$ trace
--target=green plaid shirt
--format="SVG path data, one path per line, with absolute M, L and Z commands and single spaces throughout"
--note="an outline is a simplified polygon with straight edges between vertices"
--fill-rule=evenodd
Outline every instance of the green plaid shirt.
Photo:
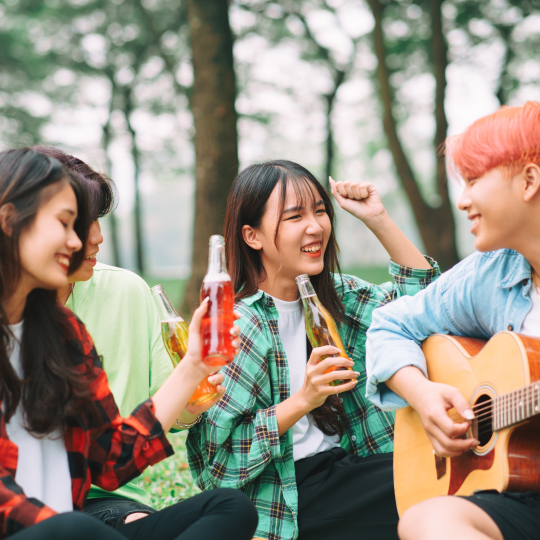
M 288 362 L 278 330 L 278 314 L 273 299 L 261 291 L 254 295 L 237 303 L 236 310 L 241 313 L 241 344 L 239 356 L 224 371 L 226 392 L 222 400 L 207 413 L 199 424 L 190 429 L 187 445 L 190 470 L 195 481 L 202 490 L 224 487 L 240 489 L 252 500 L 260 514 L 256 535 L 272 540 L 292 539 L 298 536 L 297 519 L 298 501 L 293 454 L 292 429 L 279 437 L 275 406 L 290 397 L 290 390 Z M 390 272 L 395 280 L 395 285 L 390 282 L 377 286 L 350 275 L 335 275 L 335 284 L 338 291 L 344 286 L 342 299 L 347 317 L 340 332 L 347 354 L 355 362 L 354 369 L 360 373 L 358 384 L 353 390 L 340 395 L 346 414 L 342 421 L 346 431 L 340 445 L 349 452 L 364 456 L 393 451 L 393 413 L 381 411 L 364 397 L 366 388 L 365 351 L 366 332 L 371 322 L 373 310 L 403 295 L 413 295 L 437 278 L 440 272 L 436 263 L 430 260 L 431 270 L 417 270 L 390 263 Z

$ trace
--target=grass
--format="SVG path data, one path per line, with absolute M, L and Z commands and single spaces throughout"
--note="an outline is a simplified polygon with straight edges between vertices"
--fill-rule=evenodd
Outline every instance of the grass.
M 161 509 L 169 506 L 177 502 L 181 499 L 185 499 L 193 496 L 200 492 L 191 477 L 188 466 L 187 453 L 185 443 L 187 432 L 182 432 L 175 434 L 169 434 L 168 437 L 175 450 L 175 454 L 169 458 L 147 469 L 139 478 L 137 482 L 140 487 L 144 488 L 151 497 L 153 506 L 157 509 Z
M 154 507 L 160 509 L 171 505 L 182 499 L 191 497 L 200 492 L 191 477 L 188 466 L 187 454 L 185 443 L 187 432 L 167 435 L 175 450 L 175 454 L 169 458 L 147 469 L 138 480 L 139 486 L 145 489 L 150 496 Z M 177 307 L 180 303 L 188 280 L 161 279 L 155 278 L 144 278 L 150 287 L 160 283 L 164 286 L 170 299 Z M 371 283 L 379 284 L 391 280 L 386 267 L 362 267 L 346 269 L 344 273 L 355 275 Z

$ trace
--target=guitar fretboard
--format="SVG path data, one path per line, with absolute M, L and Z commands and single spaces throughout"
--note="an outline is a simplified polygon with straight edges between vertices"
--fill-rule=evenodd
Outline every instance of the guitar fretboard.
M 540 413 L 540 383 L 537 382 L 509 393 L 494 399 L 492 403 L 492 418 L 494 431 L 500 430 L 528 419 Z

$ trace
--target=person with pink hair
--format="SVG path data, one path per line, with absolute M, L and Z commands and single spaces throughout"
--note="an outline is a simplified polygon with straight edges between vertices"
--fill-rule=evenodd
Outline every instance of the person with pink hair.
M 404 297 L 375 311 L 368 334 L 367 381 L 367 397 L 383 410 L 393 410 L 409 405 L 418 413 L 437 456 L 456 457 L 479 445 L 479 440 L 465 436 L 475 415 L 470 405 L 455 387 L 428 381 L 426 362 L 419 344 L 432 334 L 439 333 L 486 339 L 505 329 L 540 339 L 540 103 L 528 102 L 523 107 L 507 107 L 477 121 L 462 134 L 448 139 L 446 153 L 450 174 L 462 178 L 464 188 L 457 207 L 468 214 L 477 252 L 462 261 L 414 297 Z M 540 494 L 536 492 L 481 491 L 467 497 L 448 496 L 429 499 L 408 509 L 401 518 L 397 531 L 402 540 L 488 540 L 531 540 L 540 538 Z M 464 421 L 456 424 L 446 413 L 454 407 Z

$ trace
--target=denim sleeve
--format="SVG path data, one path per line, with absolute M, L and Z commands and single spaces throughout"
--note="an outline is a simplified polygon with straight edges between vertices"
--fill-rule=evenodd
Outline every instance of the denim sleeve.
M 403 367 L 414 366 L 421 370 L 427 378 L 426 362 L 420 346 L 425 339 L 435 333 L 440 333 L 467 336 L 482 336 L 486 335 L 475 315 L 473 297 L 474 283 L 471 275 L 475 268 L 474 259 L 456 266 L 422 291 L 414 296 L 404 296 L 393 302 L 374 311 L 372 323 L 367 333 L 368 353 L 366 360 L 367 381 L 366 390 L 366 397 L 383 410 L 394 410 L 407 406 L 407 402 L 389 389 L 384 383 Z

